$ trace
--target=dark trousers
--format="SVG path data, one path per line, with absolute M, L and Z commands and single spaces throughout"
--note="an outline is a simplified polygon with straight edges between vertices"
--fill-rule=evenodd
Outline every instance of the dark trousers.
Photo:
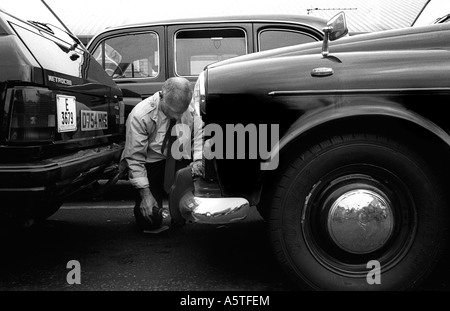
M 164 189 L 165 160 L 164 160 L 153 163 L 146 164 L 147 175 L 149 182 L 149 187 L 151 192 L 158 204 L 158 209 L 153 208 L 152 213 L 153 211 L 152 221 L 150 222 L 144 218 L 140 210 L 141 198 L 138 191 L 136 191 L 136 197 L 134 210 L 134 214 L 138 228 L 145 230 L 153 230 L 159 228 L 162 224 L 163 218 L 162 216 L 163 200 L 169 196 Z M 175 162 L 175 169 L 178 170 L 183 168 L 189 165 L 190 161 L 186 160 L 181 160 Z
M 146 164 L 147 175 L 149 182 L 149 186 L 150 190 L 158 204 L 159 209 L 163 207 L 163 200 L 168 198 L 168 194 L 165 192 L 164 187 L 165 164 L 165 160 Z M 176 161 L 176 171 L 190 165 L 191 160 L 182 160 Z M 136 205 L 139 206 L 141 202 L 140 194 L 137 191 L 136 196 Z

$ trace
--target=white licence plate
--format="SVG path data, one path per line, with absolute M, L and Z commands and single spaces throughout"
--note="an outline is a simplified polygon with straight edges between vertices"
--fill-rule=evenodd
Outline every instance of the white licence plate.
M 59 133 L 64 132 L 76 131 L 77 129 L 76 101 L 76 99 L 74 96 L 56 95 L 57 105 L 57 119 L 58 131 Z
M 107 112 L 102 111 L 82 110 L 81 111 L 81 130 L 84 131 L 101 130 L 108 129 L 108 116 Z

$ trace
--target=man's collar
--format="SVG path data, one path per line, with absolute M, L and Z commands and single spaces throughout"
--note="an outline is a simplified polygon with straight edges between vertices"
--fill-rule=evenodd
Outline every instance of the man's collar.
M 158 118 L 162 118 L 160 119 L 163 120 L 168 119 L 168 118 L 163 111 L 160 106 L 161 100 L 161 96 L 160 98 L 161 91 L 159 91 L 159 96 L 156 96 L 156 110 L 155 117 L 153 119 L 156 121 L 154 122 L 158 121 Z

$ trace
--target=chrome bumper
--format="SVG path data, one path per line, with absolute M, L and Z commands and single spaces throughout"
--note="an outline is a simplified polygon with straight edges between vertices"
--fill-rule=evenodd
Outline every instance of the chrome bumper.
M 178 171 L 176 175 L 174 184 L 169 195 L 169 209 L 172 220 L 172 224 L 182 226 L 186 222 L 212 224 L 225 224 L 241 220 L 246 218 L 250 209 L 249 203 L 245 198 L 229 197 L 196 197 L 194 194 L 194 183 L 191 174 L 191 169 L 188 167 Z

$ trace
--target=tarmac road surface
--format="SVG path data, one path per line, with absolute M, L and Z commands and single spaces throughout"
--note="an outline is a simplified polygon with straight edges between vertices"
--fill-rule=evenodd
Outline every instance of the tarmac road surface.
M 134 203 L 126 185 L 117 186 L 105 200 L 92 200 L 82 196 L 70 202 L 64 204 L 60 210 L 43 223 L 26 230 L 2 234 L 2 255 L 0 259 L 0 291 L 9 290 L 28 290 L 39 291 L 68 290 L 109 291 L 113 290 L 138 291 L 209 291 L 224 290 L 279 291 L 292 289 L 291 285 L 276 268 L 265 234 L 265 224 L 255 210 L 244 222 L 228 225 L 212 225 L 190 224 L 178 229 L 171 228 L 158 234 L 137 232 L 132 209 Z M 75 259 L 80 265 L 81 284 L 68 284 L 67 277 L 72 270 L 67 268 L 67 263 Z
M 93 199 L 88 195 L 81 194 L 65 204 L 59 211 L 43 223 L 26 230 L 1 231 L 0 282 L 0 291 L 192 291 L 291 291 L 295 289 L 279 269 L 273 258 L 266 234 L 265 223 L 255 210 L 242 222 L 226 225 L 189 224 L 179 229 L 171 228 L 158 234 L 137 232 L 133 214 L 133 193 L 128 183 L 120 183 L 101 198 Z M 425 291 L 450 291 L 450 269 L 447 264 L 449 260 L 445 259 L 430 281 L 418 289 Z M 75 280 L 73 272 L 79 268 L 79 284 L 69 284 L 67 279 Z M 74 260 L 79 266 L 67 265 Z

